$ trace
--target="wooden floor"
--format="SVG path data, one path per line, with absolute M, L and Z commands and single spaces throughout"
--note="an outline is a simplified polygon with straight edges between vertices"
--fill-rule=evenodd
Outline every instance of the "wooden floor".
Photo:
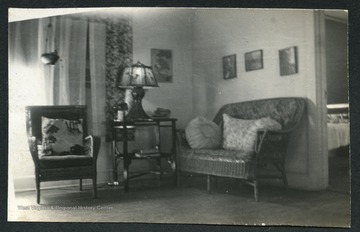
M 183 175 L 182 180 L 182 186 L 178 188 L 174 186 L 171 178 L 166 177 L 161 180 L 155 178 L 148 180 L 135 180 L 130 183 L 130 193 L 124 193 L 122 186 L 110 187 L 105 184 L 99 186 L 98 199 L 92 199 L 91 187 L 85 187 L 81 193 L 77 187 L 71 187 L 47 190 L 42 190 L 41 205 L 36 205 L 36 192 L 27 192 L 17 193 L 13 204 L 9 205 L 9 221 L 42 222 L 91 222 L 132 223 L 156 223 L 167 224 L 171 226 L 190 225 L 279 225 L 325 227 L 348 227 L 350 223 L 350 197 L 349 192 L 344 190 L 339 184 L 345 181 L 332 181 L 335 185 L 327 191 L 310 191 L 288 190 L 263 183 L 260 186 L 259 202 L 253 202 L 253 189 L 235 179 L 223 178 L 218 179 L 218 184 L 210 195 L 206 190 L 206 178 L 202 176 L 195 176 Z M 344 167 L 335 167 L 342 171 Z M 347 176 L 338 174 L 338 178 Z M 339 164 L 345 162 L 333 162 Z
M 341 147 L 341 148 L 334 150 L 330 151 L 329 154 L 329 190 L 332 191 L 345 192 L 349 192 L 350 190 L 350 164 L 349 147 Z
M 16 193 L 8 208 L 8 221 L 38 222 L 88 222 L 137 223 L 166 224 L 175 226 L 184 225 L 268 225 L 326 227 L 350 227 L 349 156 L 340 151 L 329 156 L 329 188 L 325 191 L 302 191 L 291 189 L 287 191 L 280 187 L 264 183 L 260 184 L 259 202 L 253 202 L 253 189 L 238 180 L 229 178 L 219 178 L 211 194 L 206 192 L 206 176 L 183 175 L 181 179 L 181 187 L 175 187 L 171 176 L 166 176 L 161 180 L 155 177 L 150 179 L 134 180 L 130 181 L 130 193 L 124 193 L 122 185 L 111 187 L 106 184 L 98 184 L 98 199 L 92 199 L 91 186 L 85 186 L 83 191 L 79 191 L 78 186 L 55 189 L 43 190 L 41 196 L 41 205 L 36 205 L 36 191 Z

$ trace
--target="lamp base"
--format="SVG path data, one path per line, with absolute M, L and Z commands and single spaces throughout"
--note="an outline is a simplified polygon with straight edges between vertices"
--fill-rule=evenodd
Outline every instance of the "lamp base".
M 135 87 L 132 92 L 132 94 L 134 101 L 126 117 L 127 120 L 151 120 L 151 117 L 146 114 L 142 106 L 142 99 L 145 95 L 145 92 L 143 88 L 141 87 Z

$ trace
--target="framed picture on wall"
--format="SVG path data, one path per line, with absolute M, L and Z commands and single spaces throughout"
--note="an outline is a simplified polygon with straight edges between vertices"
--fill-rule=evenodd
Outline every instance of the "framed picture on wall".
M 298 50 L 296 46 L 292 46 L 294 47 L 291 47 L 279 50 L 279 54 L 280 72 L 280 76 L 290 75 L 298 73 Z
M 253 51 L 245 53 L 245 70 L 246 72 L 256 70 L 263 69 L 263 50 L 255 50 L 257 51 Z
M 222 60 L 223 62 L 223 78 L 225 79 L 229 79 L 234 78 L 237 76 L 236 61 L 236 55 L 234 54 L 232 55 L 224 56 Z
M 156 78 L 158 82 L 172 82 L 173 80 L 173 69 L 172 56 L 172 52 L 171 50 L 161 49 L 151 49 L 151 65 L 153 69 L 155 77 Z

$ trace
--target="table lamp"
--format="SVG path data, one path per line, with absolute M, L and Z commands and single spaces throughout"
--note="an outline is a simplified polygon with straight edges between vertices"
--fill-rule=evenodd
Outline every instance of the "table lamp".
M 130 66 L 126 67 L 123 73 L 120 77 L 119 84 L 121 88 L 132 88 L 132 95 L 134 101 L 126 117 L 128 121 L 129 120 L 148 120 L 152 118 L 146 114 L 142 106 L 142 99 L 145 95 L 144 88 L 159 87 L 153 73 L 152 67 L 145 65 L 138 61 L 137 63 Z

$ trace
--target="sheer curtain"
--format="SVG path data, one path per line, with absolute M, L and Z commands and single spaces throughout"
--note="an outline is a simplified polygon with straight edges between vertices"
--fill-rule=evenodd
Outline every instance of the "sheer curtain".
M 8 130 L 9 138 L 9 177 L 13 177 L 14 181 L 9 179 L 9 183 L 14 183 L 15 190 L 20 189 L 32 189 L 34 186 L 33 178 L 34 172 L 34 168 L 27 143 L 26 127 L 25 120 L 25 106 L 32 105 L 85 104 L 85 81 L 86 59 L 86 44 L 88 25 L 88 19 L 74 19 L 70 17 L 62 16 L 30 20 L 8 23 L 8 29 L 9 33 L 8 37 L 9 85 L 9 126 Z M 44 65 L 40 60 L 41 54 L 45 52 L 53 52 L 56 48 L 61 59 L 54 65 Z
M 86 19 L 74 19 L 68 16 L 46 18 L 17 22 L 9 24 L 9 73 L 10 81 L 9 88 L 12 84 L 18 87 L 12 88 L 15 96 L 19 97 L 19 91 L 24 99 L 23 105 L 47 104 L 48 105 L 74 105 L 85 104 L 85 81 L 86 59 L 86 45 L 88 22 Z M 60 57 L 59 61 L 54 65 L 45 65 L 40 62 L 40 57 L 42 53 L 55 51 L 56 49 Z
M 39 59 L 41 53 L 43 37 L 40 27 L 39 20 L 26 20 L 28 21 L 14 22 L 8 24 L 8 77 L 9 88 L 8 129 L 8 158 L 9 182 L 8 195 L 13 196 L 13 192 L 19 184 L 23 184 L 25 189 L 32 187 L 27 185 L 27 178 L 33 175 L 34 171 L 33 162 L 29 153 L 27 142 L 25 119 L 25 106 L 30 105 L 38 105 L 47 104 L 45 95 L 42 65 Z M 16 209 L 16 205 L 15 198 L 9 197 L 8 201 L 9 210 Z
M 89 21 L 89 41 L 90 69 L 91 91 L 90 89 L 91 97 L 91 105 L 89 110 L 91 114 L 92 119 L 91 124 L 92 133 L 98 135 L 104 136 L 106 134 L 105 121 L 105 105 L 106 93 L 105 89 L 106 63 L 106 24 L 103 22 L 99 22 Z
M 54 104 L 59 105 L 81 105 L 85 104 L 85 82 L 86 60 L 86 43 L 88 22 L 84 19 L 75 19 L 65 16 L 57 18 L 58 22 L 56 23 L 58 26 L 57 34 L 58 42 L 58 51 L 60 58 L 58 68 L 54 70 L 54 76 L 55 78 L 53 91 Z

